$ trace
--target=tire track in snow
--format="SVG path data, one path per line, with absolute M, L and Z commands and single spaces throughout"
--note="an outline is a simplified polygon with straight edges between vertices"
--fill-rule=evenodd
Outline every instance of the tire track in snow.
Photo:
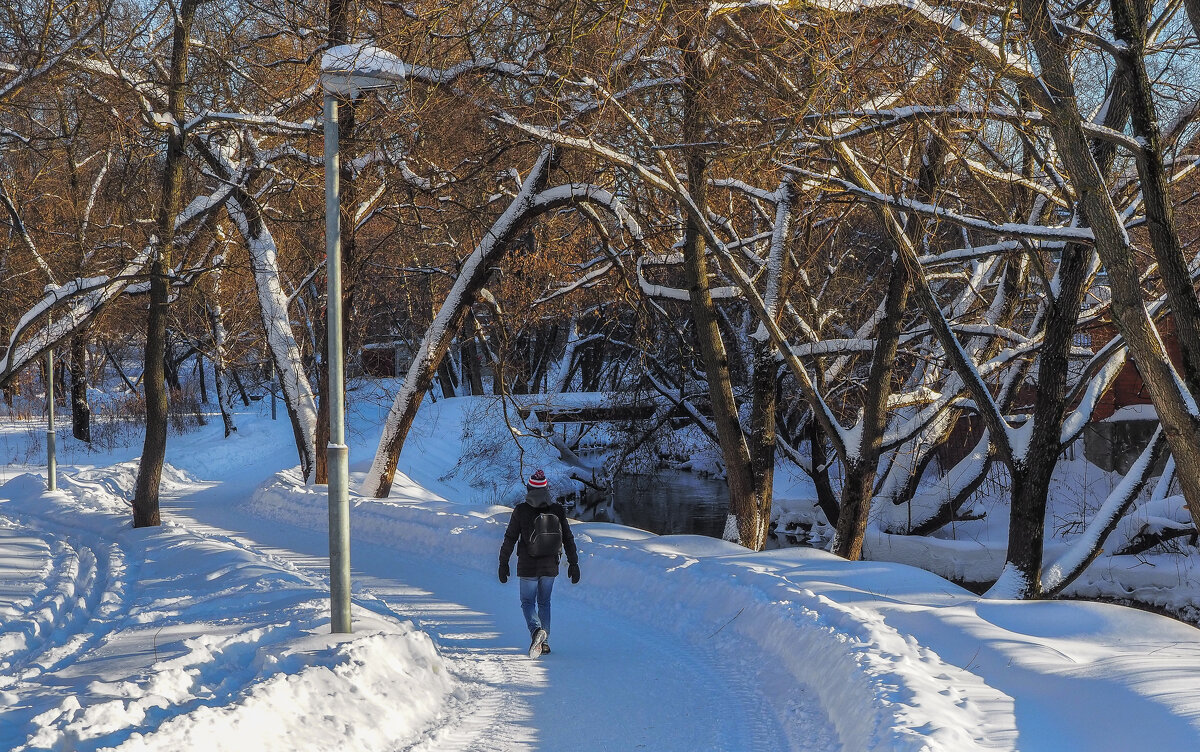
M 4 552 L 3 564 L 0 570 L 0 623 L 0 687 L 13 681 L 12 664 L 31 651 L 51 625 L 68 583 L 73 577 L 69 548 L 6 517 L 0 517 L 0 551 Z
M 14 617 L 5 621 L 2 633 L 10 638 L 7 643 L 14 648 L 0 659 L 0 688 L 17 685 L 65 664 L 106 636 L 107 630 L 95 628 L 125 609 L 124 557 L 116 545 L 85 541 L 74 535 L 62 536 L 48 532 L 34 517 L 13 522 L 28 534 L 46 542 L 50 557 L 40 589 L 32 594 Z

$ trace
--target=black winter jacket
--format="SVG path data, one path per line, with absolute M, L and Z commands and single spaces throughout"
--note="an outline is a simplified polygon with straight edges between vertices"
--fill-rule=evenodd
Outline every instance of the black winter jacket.
M 574 564 L 578 562 L 578 552 L 562 504 L 551 502 L 547 488 L 527 488 L 526 501 L 519 504 L 513 509 L 500 551 L 500 562 L 508 563 L 515 546 L 517 554 L 517 577 L 557 576 L 559 572 L 559 554 L 540 557 L 532 557 L 527 550 L 527 542 L 534 527 L 534 521 L 538 515 L 547 512 L 555 514 L 559 519 L 563 542 L 568 562 Z

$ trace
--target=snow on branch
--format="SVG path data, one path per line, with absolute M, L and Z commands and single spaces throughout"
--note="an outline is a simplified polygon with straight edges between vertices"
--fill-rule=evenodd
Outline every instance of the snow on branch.
M 160 112 L 167 108 L 168 97 L 164 89 L 143 76 L 134 76 L 123 69 L 107 61 L 87 58 L 68 57 L 65 62 L 80 71 L 91 73 L 115 80 L 135 95 L 144 119 L 153 127 L 159 127 Z
M 775 204 L 779 199 L 777 192 L 768 191 L 749 184 L 739 179 L 727 178 L 723 179 L 713 179 L 708 182 L 715 187 L 737 190 L 749 196 Z
M 810 137 L 812 146 L 869 135 L 879 131 L 918 121 L 929 121 L 941 119 L 966 120 L 989 120 L 1020 125 L 1037 126 L 1047 124 L 1044 115 L 1038 111 L 1022 110 L 1005 107 L 993 107 L 913 105 L 886 109 L 861 109 L 816 113 L 805 116 L 806 121 L 821 122 L 833 117 L 845 120 L 855 119 L 873 121 L 853 129 L 846 129 L 827 134 L 815 134 Z M 1141 155 L 1145 150 L 1145 145 L 1135 138 L 1095 122 L 1086 121 L 1081 124 L 1086 134 L 1094 138 L 1121 146 L 1135 156 Z
M 813 171 L 792 165 L 785 165 L 785 169 L 813 180 L 825 183 L 879 205 L 908 212 L 914 212 L 950 222 L 967 228 L 991 233 L 1001 236 L 1012 236 L 1058 242 L 1075 241 L 1089 244 L 1095 239 L 1091 228 L 1073 226 L 1052 227 L 1014 222 L 994 223 L 982 218 L 964 214 L 913 199 L 895 196 L 858 186 L 853 182 L 832 174 Z
M 283 119 L 273 115 L 253 114 L 238 112 L 221 112 L 204 110 L 191 119 L 185 122 L 183 129 L 187 132 L 211 122 L 217 122 L 248 126 L 267 132 L 289 132 L 313 134 L 322 132 L 322 124 L 314 119 L 297 122 Z
M 1012 47 L 1004 42 L 994 42 L 984 33 L 963 20 L 959 14 L 946 7 L 933 6 L 921 0 L 799 0 L 735 0 L 722 2 L 715 0 L 709 4 L 709 15 L 714 16 L 743 9 L 772 8 L 783 10 L 797 8 L 808 8 L 843 14 L 858 14 L 872 11 L 888 13 L 903 21 L 918 20 L 959 41 L 973 53 L 978 61 L 993 70 L 1016 80 L 1036 80 L 1037 75 L 1029 61 L 1011 53 Z
M 62 285 L 50 285 L 41 299 L 24 314 L 13 330 L 5 353 L 0 359 L 0 384 L 6 384 L 16 374 L 56 343 L 69 336 L 88 322 L 109 302 L 120 294 L 132 280 L 142 273 L 156 249 L 156 243 L 152 242 L 136 256 L 124 265 L 116 275 L 87 278 L 77 278 Z M 51 317 L 50 312 L 64 307 L 57 316 Z M 17 344 L 22 337 L 32 332 L 28 339 Z
M 965 262 L 1014 253 L 1035 253 L 1041 251 L 1060 251 L 1066 244 L 1061 241 L 1034 241 L 1026 239 L 1020 239 L 979 246 L 973 246 L 955 249 L 935 254 L 929 254 L 918 257 L 918 261 L 926 268 L 948 265 L 957 265 Z
M 1047 596 L 1055 595 L 1077 578 L 1100 553 L 1105 542 L 1121 518 L 1128 510 L 1148 479 L 1153 468 L 1166 443 L 1163 428 L 1159 425 L 1149 443 L 1118 485 L 1111 492 L 1089 523 L 1083 534 L 1071 542 L 1066 551 L 1052 564 L 1046 568 L 1042 576 L 1042 588 Z
M 610 192 L 596 185 L 577 183 L 556 186 L 540 192 L 533 198 L 530 209 L 536 212 L 580 202 L 592 203 L 608 210 L 619 222 L 622 227 L 637 241 L 641 241 L 643 234 L 640 225 L 619 199 Z
M 499 113 L 494 116 L 497 121 L 526 133 L 547 143 L 580 150 L 632 170 L 650 185 L 673 194 L 676 186 L 662 175 L 657 169 L 638 160 L 618 150 L 590 138 L 573 137 L 545 127 L 524 123 L 507 113 Z
M 644 273 L 644 267 L 650 265 L 676 265 L 682 263 L 682 254 L 677 253 L 666 255 L 648 254 L 638 257 L 636 264 L 636 275 L 640 290 L 648 297 L 684 301 L 690 301 L 690 295 L 687 290 L 659 285 L 648 280 Z M 723 299 L 730 299 L 740 297 L 740 292 L 737 287 L 727 286 L 712 288 L 710 295 L 714 300 Z
M 123 293 L 137 292 L 138 285 L 134 284 L 158 249 L 158 239 L 153 236 L 146 247 L 121 267 L 115 274 L 75 279 L 61 285 L 50 285 L 41 299 L 24 314 L 11 333 L 5 355 L 0 358 L 0 384 L 6 383 L 17 373 L 47 350 L 85 325 L 110 302 Z M 197 197 L 177 216 L 174 229 L 177 236 L 186 225 L 208 215 L 233 188 L 222 183 L 211 195 Z M 28 333 L 28 340 L 17 344 Z
M 56 284 L 55 275 L 39 251 L 28 230 L 17 207 L 10 197 L 6 186 L 2 177 L 0 177 L 0 202 L 4 207 L 9 215 L 11 225 L 25 249 L 31 256 L 51 284 Z
M 353 159 L 350 163 L 353 174 L 357 175 L 369 167 L 381 163 L 386 163 L 398 169 L 403 180 L 416 189 L 428 192 L 433 192 L 449 185 L 456 180 L 452 175 L 437 169 L 437 179 L 426 178 L 418 174 L 411 169 L 407 155 L 398 149 L 385 146 L 371 150 Z
M 581 277 L 533 301 L 534 306 L 543 304 L 551 300 L 568 294 L 578 289 L 585 289 L 591 287 L 608 274 L 616 265 L 611 261 L 604 261 L 586 273 Z
M 1060 445 L 1065 446 L 1071 443 L 1081 434 L 1104 393 L 1110 388 L 1126 363 L 1128 356 L 1128 347 L 1120 346 L 1107 351 L 1108 358 L 1098 373 L 1089 380 L 1077 406 L 1063 420 L 1060 437 Z

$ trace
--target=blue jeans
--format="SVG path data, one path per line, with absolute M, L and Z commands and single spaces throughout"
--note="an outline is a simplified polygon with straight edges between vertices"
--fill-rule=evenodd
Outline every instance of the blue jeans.
M 521 607 L 531 636 L 540 628 L 549 632 L 551 621 L 551 597 L 555 576 L 543 576 L 541 577 L 519 577 Z

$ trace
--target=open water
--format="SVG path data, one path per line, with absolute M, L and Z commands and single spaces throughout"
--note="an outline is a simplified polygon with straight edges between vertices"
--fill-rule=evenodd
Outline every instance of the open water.
M 577 502 L 571 514 L 579 520 L 613 522 L 661 534 L 695 534 L 720 538 L 724 530 L 728 511 L 728 489 L 724 480 L 703 477 L 691 472 L 666 469 L 653 473 L 616 475 L 609 493 L 587 495 Z

